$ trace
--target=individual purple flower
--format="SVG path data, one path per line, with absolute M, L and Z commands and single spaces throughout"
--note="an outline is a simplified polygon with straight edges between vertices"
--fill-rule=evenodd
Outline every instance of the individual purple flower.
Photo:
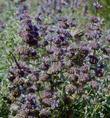
M 51 108 L 54 109 L 59 107 L 59 100 L 53 99 L 52 103 L 51 104 Z
M 98 2 L 94 2 L 93 5 L 96 9 L 98 11 L 104 7 Z
M 96 77 L 103 77 L 104 75 L 104 68 L 97 67 L 95 70 L 95 73 Z

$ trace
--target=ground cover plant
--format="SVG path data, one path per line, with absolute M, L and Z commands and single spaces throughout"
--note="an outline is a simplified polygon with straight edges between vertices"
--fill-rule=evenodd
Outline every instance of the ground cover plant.
M 110 64 L 110 37 L 109 22 L 106 20 L 109 18 L 107 10 L 109 9 L 109 2 L 106 0 L 104 3 L 102 0 L 98 1 L 75 0 L 41 0 L 43 1 L 37 0 L 11 0 L 4 1 L 0 0 L 0 16 L 1 14 L 0 23 L 0 59 L 1 57 L 0 64 L 0 117 L 3 118 L 90 118 L 110 118 L 110 80 L 109 76 L 110 72 L 109 70 Z M 106 9 L 104 7 L 105 4 L 108 5 Z M 106 12 L 104 15 L 104 11 Z

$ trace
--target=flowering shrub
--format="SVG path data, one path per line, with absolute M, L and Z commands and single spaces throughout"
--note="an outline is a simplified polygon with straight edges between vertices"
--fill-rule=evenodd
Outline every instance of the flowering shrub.
M 8 70 L 8 79 L 9 80 L 7 97 L 6 95 L 2 97 L 6 104 L 10 108 L 5 112 L 9 112 L 7 117 L 12 118 L 16 117 L 17 118 L 72 118 L 89 117 L 93 118 L 102 117 L 109 118 L 110 114 L 109 112 L 110 108 L 109 101 L 110 103 L 109 88 L 109 76 L 107 63 L 109 65 L 109 52 L 110 35 L 109 31 L 106 31 L 103 18 L 96 16 L 92 16 L 88 15 L 87 2 L 86 5 L 79 0 L 75 8 L 74 4 L 70 9 L 71 4 L 67 1 L 62 0 L 55 3 L 51 0 L 44 3 L 39 3 L 38 8 L 36 15 L 31 15 L 29 8 L 25 1 L 20 0 L 18 3 L 16 15 L 16 20 L 20 26 L 20 30 L 18 34 L 16 34 L 20 41 L 18 41 L 13 49 L 8 52 L 13 62 Z M 78 12 L 77 12 L 82 6 L 83 12 L 83 22 L 80 22 L 79 18 L 77 18 Z M 96 12 L 103 7 L 97 2 L 93 4 L 96 8 Z M 69 13 L 73 15 L 61 15 L 65 13 L 65 9 L 71 12 L 74 10 L 74 13 Z M 76 12 L 76 17 L 73 16 Z

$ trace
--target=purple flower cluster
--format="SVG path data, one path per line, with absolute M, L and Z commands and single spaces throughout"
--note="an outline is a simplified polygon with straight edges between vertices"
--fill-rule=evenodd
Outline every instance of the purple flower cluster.
M 95 40 L 93 39 L 98 40 L 101 38 L 102 34 L 101 28 L 102 20 L 99 18 L 94 16 L 92 17 L 91 18 L 91 25 L 90 23 L 87 29 L 87 33 L 85 35 L 87 36 L 88 40 Z
M 30 16 L 29 17 L 27 13 L 23 15 L 25 16 L 24 17 L 21 21 L 22 29 L 20 33 L 20 36 L 24 39 L 22 40 L 28 44 L 28 45 L 33 46 L 33 45 L 36 46 L 38 45 L 38 36 L 39 38 L 38 28 L 34 25 L 32 23 Z
M 45 23 L 45 15 L 42 20 L 42 13 L 35 17 L 36 23 L 35 25 L 30 17 L 28 12 L 22 12 L 20 15 L 22 15 L 22 18 L 20 18 L 21 26 L 21 30 L 20 35 L 22 39 L 23 45 L 17 48 L 16 51 L 20 58 L 19 62 L 14 56 L 15 64 L 9 69 L 9 80 L 11 84 L 9 88 L 10 88 L 10 98 L 11 102 L 17 106 L 16 115 L 17 116 L 21 115 L 27 118 L 30 117 L 34 118 L 35 117 L 48 118 L 52 116 L 58 117 L 58 110 L 60 109 L 62 113 L 64 105 L 69 105 L 74 102 L 73 95 L 77 95 L 81 96 L 85 91 L 85 85 L 91 85 L 94 90 L 98 88 L 97 77 L 100 78 L 104 76 L 105 69 L 102 61 L 102 57 L 98 56 L 97 51 L 101 50 L 102 48 L 100 44 L 101 36 L 103 35 L 101 25 L 103 21 L 99 18 L 94 16 L 90 18 L 90 23 L 87 27 L 87 31 L 73 34 L 69 31 L 73 28 L 77 29 L 78 25 L 75 19 L 67 17 L 61 17 L 60 15 L 58 20 L 57 18 L 55 22 L 53 18 L 51 24 Z M 25 11 L 24 7 L 21 11 Z M 13 109 L 10 113 L 13 114 Z M 27 7 L 26 10 L 27 11 Z

